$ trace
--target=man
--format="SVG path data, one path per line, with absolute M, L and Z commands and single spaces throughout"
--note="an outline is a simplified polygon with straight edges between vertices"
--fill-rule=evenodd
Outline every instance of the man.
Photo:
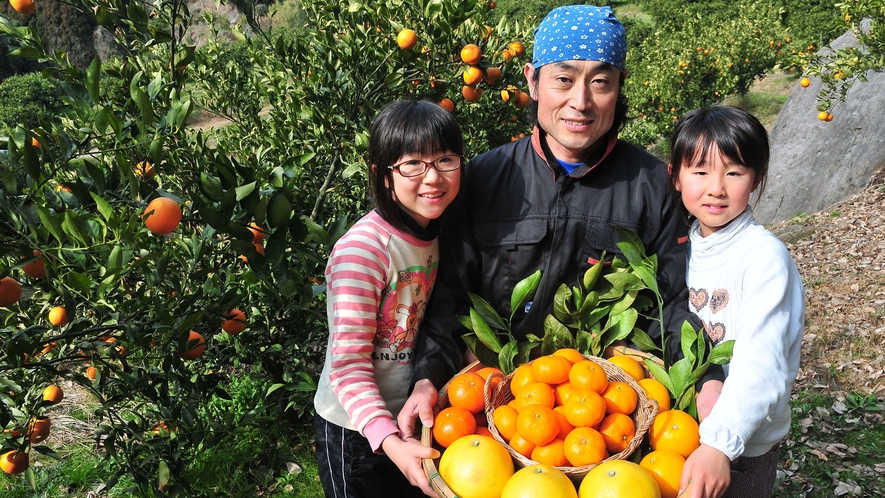
M 554 8 L 536 29 L 533 61 L 524 66 L 536 124 L 533 135 L 478 156 L 465 167 L 461 193 L 442 218 L 440 272 L 418 340 L 414 390 L 397 420 L 405 437 L 413 435 L 415 418 L 431 426 L 437 390 L 463 366 L 463 343 L 459 337 L 467 331 L 456 318 L 469 312 L 468 291 L 483 297 L 503 316 L 510 316 L 510 295 L 517 282 L 540 269 L 543 275 L 533 301 L 515 313 L 511 331 L 519 341 L 528 334 L 543 335 L 543 322 L 551 312 L 555 292 L 562 283 L 572 284 L 605 253 L 606 262 L 619 253 L 616 226 L 624 227 L 639 235 L 649 254 L 657 254 L 659 263 L 658 283 L 665 303 L 664 318 L 668 330 L 678 332 L 684 320 L 701 323 L 687 311 L 685 276 L 687 226 L 676 214 L 665 164 L 636 146 L 618 140 L 618 131 L 626 119 L 627 103 L 622 91 L 625 76 L 626 40 L 624 28 L 608 7 L 579 5 Z M 653 320 L 646 325 L 652 339 L 661 335 Z

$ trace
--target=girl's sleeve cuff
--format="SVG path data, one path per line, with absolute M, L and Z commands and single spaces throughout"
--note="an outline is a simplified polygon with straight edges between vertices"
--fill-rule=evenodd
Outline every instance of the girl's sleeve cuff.
M 706 418 L 700 425 L 700 441 L 701 443 L 714 448 L 722 452 L 732 461 L 738 458 L 745 450 L 745 446 L 740 437 L 726 426 L 718 423 L 713 418 Z
M 376 453 L 380 453 L 381 444 L 388 435 L 395 434 L 399 435 L 399 431 L 391 418 L 385 417 L 376 417 L 367 423 L 362 432 L 369 442 L 372 450 Z

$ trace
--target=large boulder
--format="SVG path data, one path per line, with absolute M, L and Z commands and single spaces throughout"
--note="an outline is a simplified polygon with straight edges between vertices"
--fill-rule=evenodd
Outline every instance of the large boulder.
M 877 172 L 885 166 L 885 72 L 871 72 L 866 75 L 869 82 L 856 82 L 847 94 L 846 100 L 835 105 L 831 111 L 834 117 L 830 123 L 817 119 L 816 98 L 821 87 L 820 79 L 812 78 L 811 86 L 804 88 L 797 83 L 770 130 L 771 158 L 767 185 L 761 199 L 754 209 L 754 215 L 760 223 L 771 223 L 788 219 L 800 213 L 808 214 L 824 210 L 836 203 L 857 194 L 867 186 Z M 849 31 L 830 44 L 835 49 L 857 44 L 855 37 Z

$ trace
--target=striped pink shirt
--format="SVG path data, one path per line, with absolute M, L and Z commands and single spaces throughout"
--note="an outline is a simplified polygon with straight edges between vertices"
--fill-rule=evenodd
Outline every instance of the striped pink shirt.
M 326 268 L 327 296 L 327 311 L 330 331 L 325 363 L 314 402 L 317 413 L 330 422 L 363 434 L 376 452 L 386 436 L 399 432 L 394 423 L 395 417 L 407 399 L 413 370 L 413 356 L 418 330 L 436 277 L 438 265 L 438 246 L 436 241 L 423 241 L 395 229 L 373 210 L 354 225 L 335 245 Z

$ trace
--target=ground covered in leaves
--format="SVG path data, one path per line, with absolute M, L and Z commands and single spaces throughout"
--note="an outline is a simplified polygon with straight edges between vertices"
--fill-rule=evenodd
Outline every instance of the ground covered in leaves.
M 774 496 L 885 496 L 885 364 L 882 347 L 885 343 L 885 175 L 881 171 L 863 192 L 822 212 L 796 218 L 768 227 L 787 245 L 803 277 L 806 294 L 806 324 L 801 368 L 794 390 L 794 426 L 781 451 L 782 468 Z

